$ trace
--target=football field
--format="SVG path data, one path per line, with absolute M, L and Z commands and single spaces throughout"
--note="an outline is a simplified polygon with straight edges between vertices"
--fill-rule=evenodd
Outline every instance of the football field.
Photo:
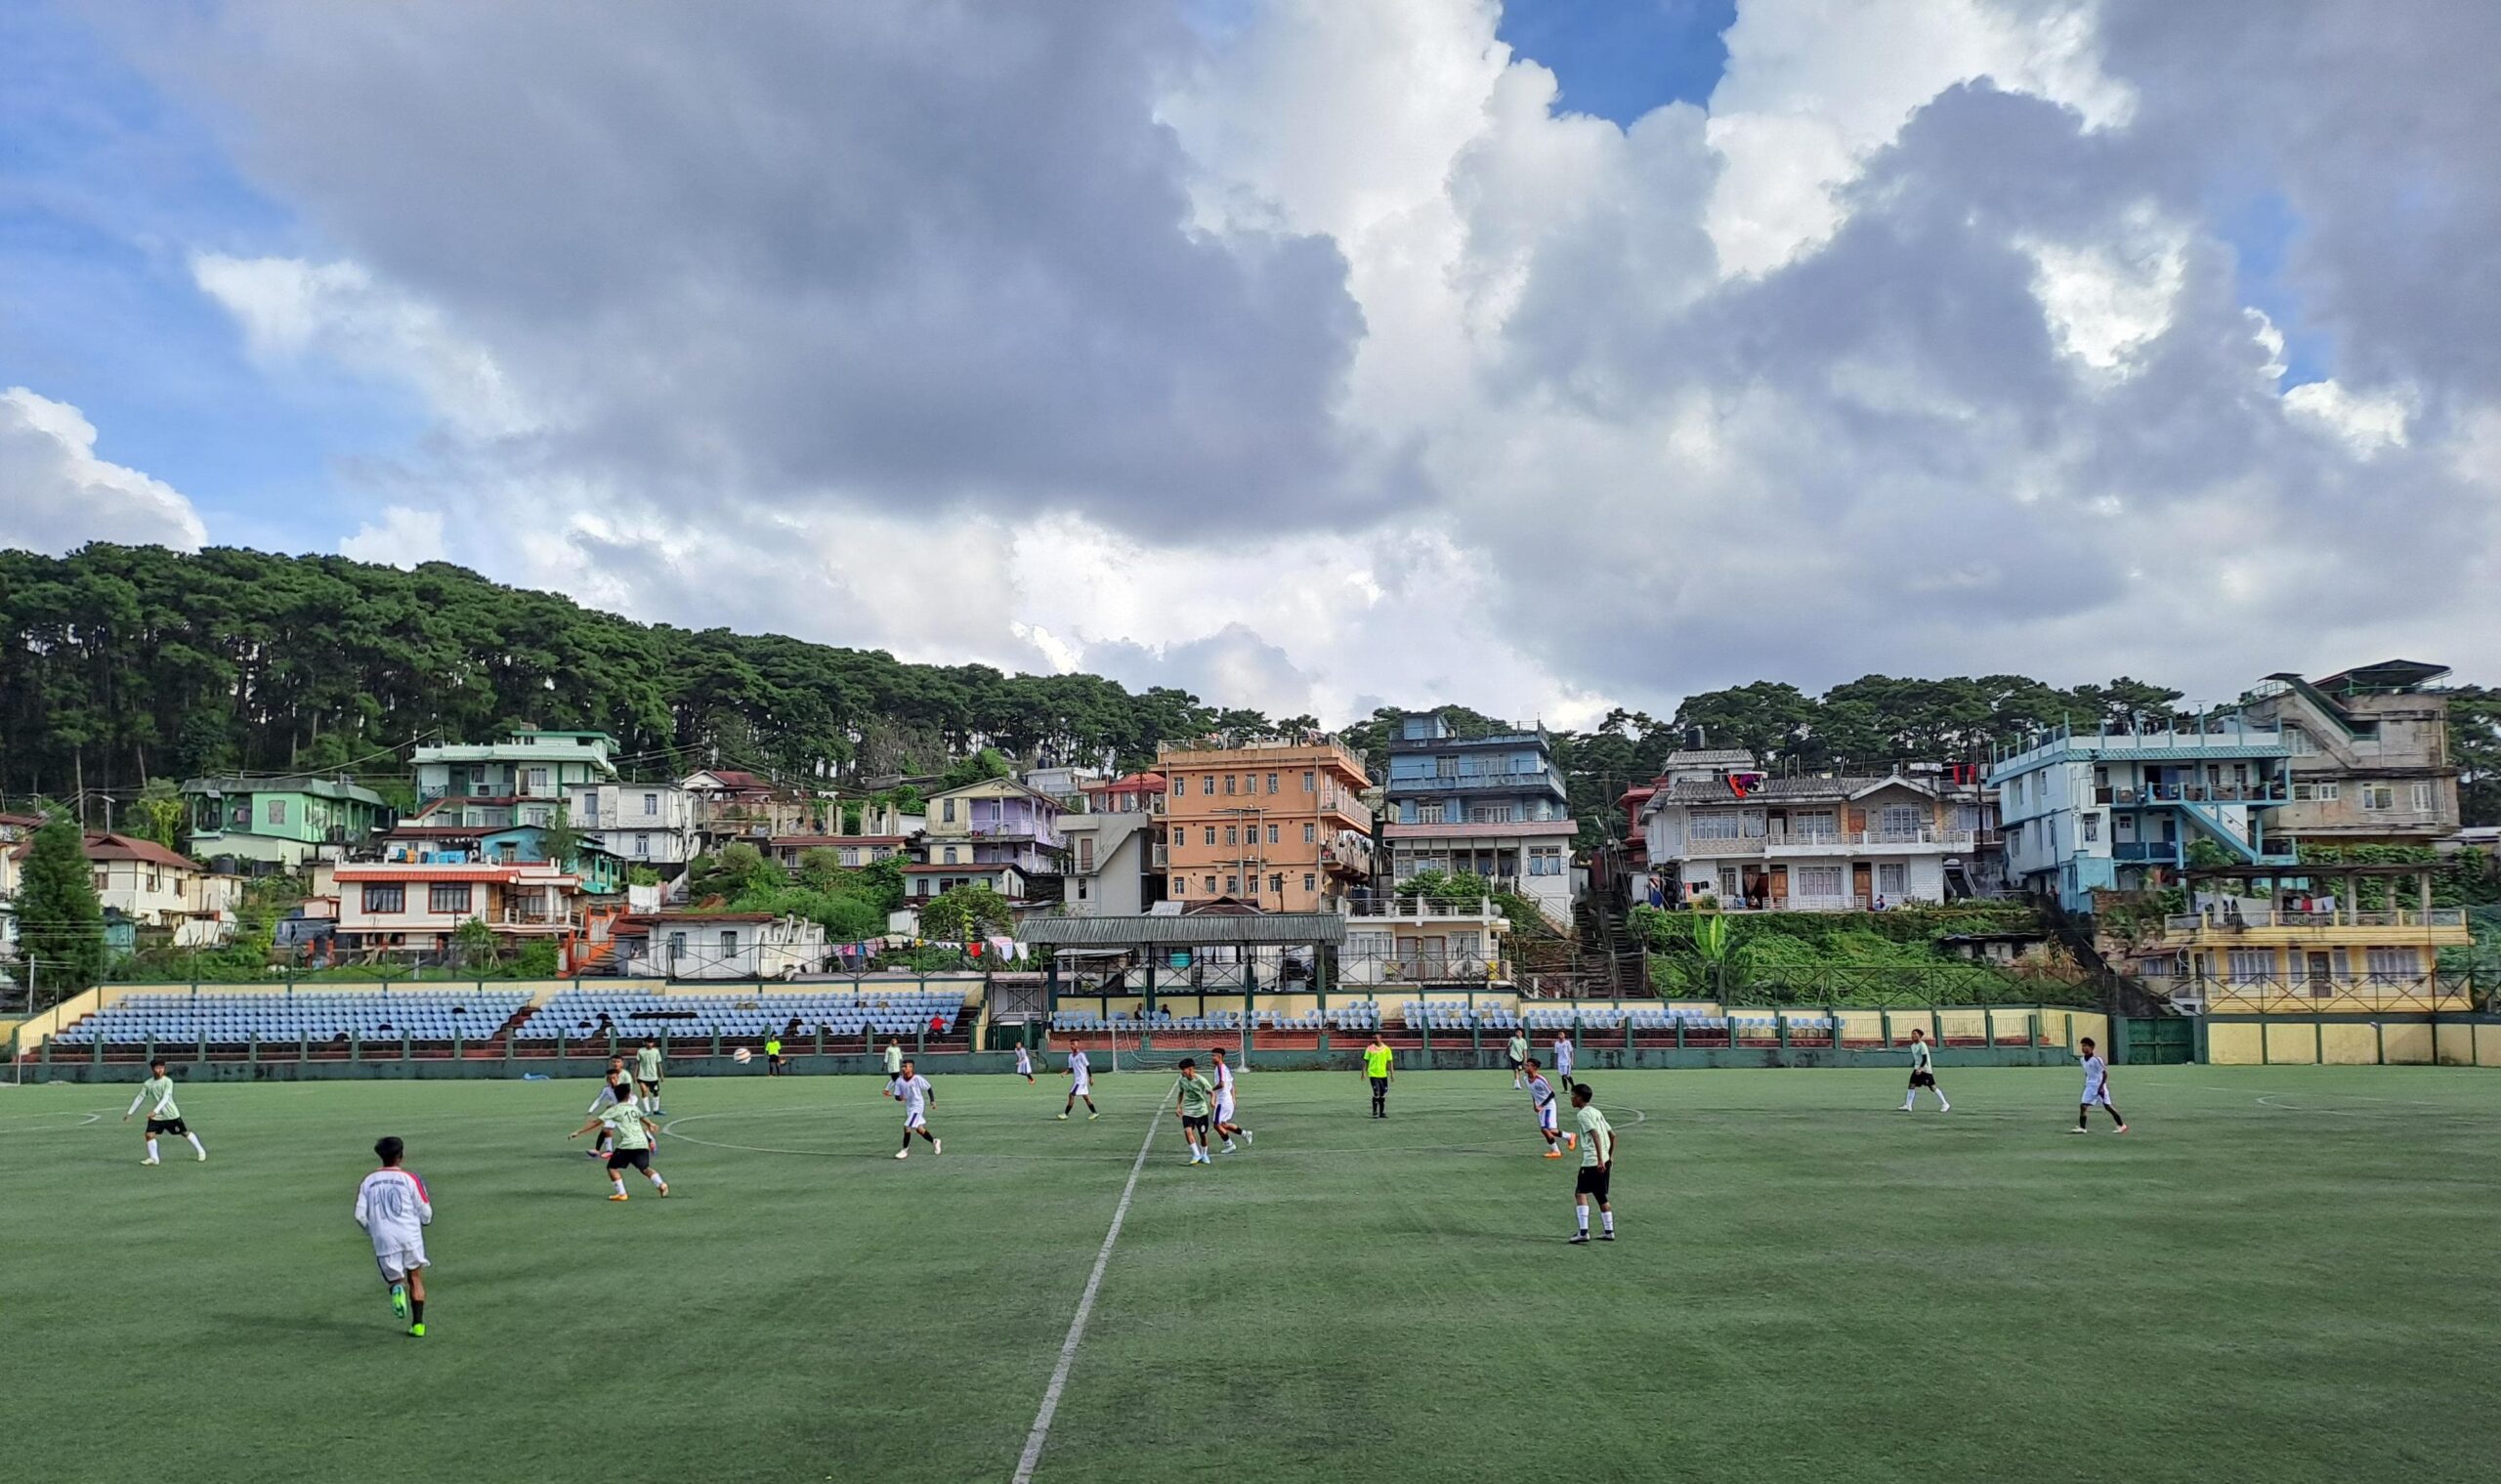
M 1351 1480 L 1878 1480 L 2488 1479 L 2501 1453 L 2501 1078 L 2463 1069 L 2120 1067 L 2112 1081 L 2134 1131 L 2069 1134 L 2079 1078 L 2068 1070 L 1941 1070 L 1954 1112 L 1900 1115 L 1901 1071 L 1601 1072 L 1590 1079 L 1624 1141 L 1613 1183 L 1622 1241 L 1569 1248 L 1574 1158 L 1548 1162 L 1506 1074 L 1403 1074 L 1378 1123 L 1355 1074 L 1249 1074 L 1241 1085 L 1253 1147 L 1187 1167 L 1163 1073 L 1100 1076 L 1101 1121 L 1055 1123 L 1066 1081 L 944 1074 L 931 1120 L 947 1150 L 895 1162 L 899 1114 L 870 1079 L 677 1079 L 657 1159 L 674 1193 L 616 1204 L 576 1142 L 591 1081 L 188 1085 L 179 1101 L 212 1159 L 167 1139 L 163 1166 L 144 1168 L 129 1086 L 38 1085 L 0 1091 L 0 1313 L 10 1474 L 39 1480 L 742 1480 L 1011 1481 L 1035 1441 L 1041 1483 L 1202 1476 L 1245 1484 Z M 427 1337 L 396 1325 L 350 1205 L 380 1134 L 400 1134 L 433 1196 Z M 1066 1360 L 1044 1436 L 1036 1424 Z

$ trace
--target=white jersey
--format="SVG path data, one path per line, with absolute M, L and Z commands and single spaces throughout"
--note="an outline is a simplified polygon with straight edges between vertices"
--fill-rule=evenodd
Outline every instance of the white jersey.
M 889 1091 L 905 1105 L 906 1126 L 916 1126 L 925 1122 L 926 1103 L 932 1091 L 932 1084 L 923 1077 L 915 1073 L 908 1078 L 898 1076 L 890 1085 Z
M 1028 1049 L 1020 1044 L 1016 1051 L 1016 1071 L 1021 1075 L 1030 1075 L 1032 1070 L 1030 1056 Z
M 1215 1118 L 1218 1123 L 1230 1123 L 1235 1109 L 1235 1076 L 1231 1067 L 1223 1063 L 1215 1063 L 1212 1068 L 1212 1080 L 1215 1090 Z
M 615 1084 L 604 1081 L 600 1090 L 586 1112 L 594 1116 L 617 1101 Z
M 1559 1074 L 1568 1076 L 1574 1067 L 1574 1043 L 1567 1038 L 1557 1038 L 1553 1043 L 1552 1050 L 1556 1070 Z
M 1085 1051 L 1074 1050 L 1069 1054 L 1068 1069 L 1073 1081 L 1073 1092 L 1085 1093 L 1090 1087 L 1090 1066 Z
M 2081 1101 L 2089 1105 L 2106 1100 L 2106 1062 L 2098 1054 L 2084 1057 L 2083 1064 L 2085 1081 Z
M 422 1255 L 422 1228 L 431 1222 L 432 1209 L 424 1184 L 412 1171 L 388 1166 L 367 1175 L 360 1186 L 354 1211 L 355 1220 L 368 1233 L 378 1258 L 412 1251 Z

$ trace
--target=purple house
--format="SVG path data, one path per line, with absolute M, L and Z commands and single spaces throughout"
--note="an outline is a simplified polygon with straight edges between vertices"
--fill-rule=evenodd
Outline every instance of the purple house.
M 947 867 L 987 868 L 986 874 L 1010 868 L 1026 881 L 1062 875 L 1067 846 L 1058 823 L 1064 811 L 1057 801 L 1010 780 L 993 780 L 940 793 L 927 799 L 921 871 L 938 871 Z

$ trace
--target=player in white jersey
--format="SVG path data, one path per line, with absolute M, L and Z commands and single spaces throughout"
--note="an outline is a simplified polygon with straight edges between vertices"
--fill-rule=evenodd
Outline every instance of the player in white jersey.
M 1899 1111 L 1913 1111 L 1918 1091 L 1924 1086 L 1934 1094 L 1940 1112 L 1949 1111 L 1951 1107 L 1935 1079 L 1933 1069 L 1933 1053 L 1924 1029 L 1914 1028 L 1911 1033 L 1910 1052 L 1912 1057 L 1911 1072 L 1905 1100 Z
M 1061 1114 L 1055 1117 L 1062 1122 L 1069 1119 L 1077 1102 L 1082 1098 L 1088 1109 L 1088 1121 L 1099 1119 L 1099 1111 L 1090 1096 L 1090 1064 L 1084 1050 L 1078 1048 L 1069 1052 L 1067 1072 L 1072 1080 L 1071 1089 Z
M 1225 1139 L 1221 1152 L 1236 1152 L 1235 1135 L 1246 1145 L 1253 1142 L 1252 1132 L 1236 1121 L 1235 1075 L 1228 1061 L 1225 1049 L 1219 1046 L 1210 1049 L 1212 1066 L 1209 1076 L 1215 1090 L 1212 1131 Z
M 1562 1090 L 1568 1094 L 1574 1083 L 1573 1074 L 1575 1062 L 1576 1048 L 1567 1029 L 1557 1033 L 1552 1044 L 1553 1066 Z
M 2093 1039 L 2085 1038 L 2078 1044 L 2085 1080 L 2077 1122 L 2071 1132 L 2083 1133 L 2088 1131 L 2087 1123 L 2089 1113 L 2096 1105 L 2105 1109 L 2116 1125 L 2115 1133 L 2127 1133 L 2129 1125 L 2111 1099 L 2106 1063 L 2098 1052 Z
M 197 1135 L 190 1131 L 175 1100 L 175 1086 L 162 1058 L 149 1062 L 150 1077 L 144 1081 L 122 1121 L 125 1124 L 144 1103 L 151 1105 L 144 1126 L 145 1155 L 142 1164 L 151 1166 L 159 1165 L 158 1138 L 162 1132 L 185 1137 L 194 1149 L 197 1161 L 206 1162 L 207 1154 Z
M 601 1090 L 585 1112 L 594 1118 L 620 1099 L 620 1089 L 631 1082 L 622 1056 L 611 1056 Z M 612 1133 L 603 1125 L 593 1147 L 584 1153 L 588 1159 L 605 1160 L 613 1150 Z
M 1561 1132 L 1558 1125 L 1558 1111 L 1554 1091 L 1536 1059 L 1530 1058 L 1523 1063 L 1523 1072 L 1538 1126 L 1547 1146 L 1545 1158 L 1562 1159 L 1564 1150 L 1573 1147 L 1573 1135 Z
M 404 1150 L 402 1138 L 386 1135 L 373 1146 L 381 1166 L 361 1181 L 354 1208 L 354 1219 L 368 1235 L 397 1318 L 408 1321 L 410 1336 L 425 1336 L 424 1311 L 426 1300 L 424 1271 L 429 1265 L 423 1243 L 423 1228 L 431 1223 L 433 1213 L 426 1186 L 416 1174 L 400 1166 Z
M 932 1155 L 944 1153 L 942 1143 L 927 1127 L 926 1110 L 934 1101 L 934 1088 L 928 1081 L 917 1074 L 913 1060 L 908 1058 L 903 1061 L 896 1078 L 885 1090 L 885 1094 L 904 1104 L 905 1120 L 902 1146 L 894 1156 L 899 1161 L 908 1157 L 912 1136 L 916 1133 L 930 1143 Z
M 1016 1048 L 1016 1072 L 1030 1083 L 1036 1082 L 1029 1048 L 1021 1042 Z

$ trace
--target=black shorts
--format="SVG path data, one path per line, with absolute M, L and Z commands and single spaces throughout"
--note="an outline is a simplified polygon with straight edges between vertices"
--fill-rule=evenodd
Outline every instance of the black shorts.
M 657 1095 L 659 1089 L 660 1084 L 658 1081 L 644 1081 L 638 1078 L 635 1081 L 639 1092 L 646 1095 Z
M 1579 1168 L 1576 1186 L 1576 1193 L 1592 1197 L 1601 1204 L 1608 1202 L 1611 1169 L 1590 1166 L 1584 1166 Z
M 1389 1087 L 1390 1080 L 1384 1077 L 1374 1077 L 1369 1079 L 1373 1091 L 1377 1094 L 1385 1094 Z
M 1208 1131 L 1212 1118 L 1206 1116 L 1191 1116 L 1185 1115 L 1180 1119 L 1185 1130 L 1194 1130 L 1203 1134 Z
M 1913 1088 L 1935 1086 L 1935 1079 L 1930 1071 L 1922 1070 L 1913 1072 L 1910 1076 L 1909 1086 Z
M 146 1121 L 146 1134 L 149 1137 L 154 1137 L 160 1134 L 170 1134 L 178 1136 L 188 1136 L 189 1132 L 186 1122 L 182 1119 L 158 1120 L 152 1118 Z
M 631 1167 L 648 1172 L 651 1167 L 651 1152 L 648 1147 L 628 1150 L 619 1148 L 612 1151 L 609 1157 L 607 1166 L 611 1171 Z
M 1520 1070 L 1523 1064 L 1521 1059 L 1516 1057 L 1505 1056 L 1510 1069 L 1516 1071 Z

